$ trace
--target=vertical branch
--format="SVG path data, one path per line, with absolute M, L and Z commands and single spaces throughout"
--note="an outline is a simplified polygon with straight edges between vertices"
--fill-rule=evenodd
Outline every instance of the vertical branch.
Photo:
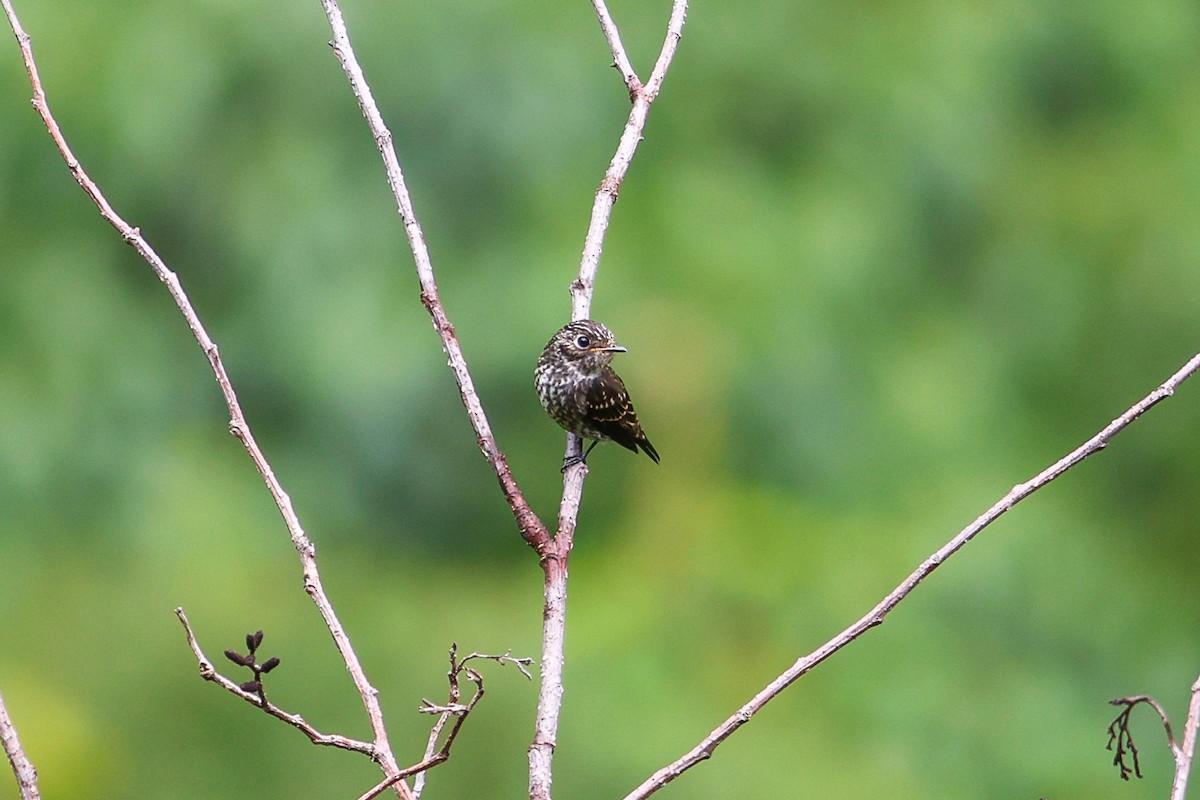
M 545 572 L 541 678 L 534 734 L 529 750 L 530 779 L 530 800 L 551 800 L 553 757 L 562 702 L 568 567 L 587 468 L 582 462 L 566 470 L 555 539 L 542 553 L 542 565 Z M 665 40 L 648 83 L 643 84 L 635 73 L 604 0 L 592 0 L 603 33 L 613 53 L 614 61 L 629 91 L 632 107 L 616 150 L 595 195 L 577 279 L 571 283 L 572 320 L 588 319 L 604 239 L 618 194 L 643 135 L 650 107 L 657 97 L 681 36 L 688 4 L 686 0 L 674 0 Z M 581 454 L 582 439 L 568 433 L 567 456 Z
M 25 753 L 20 743 L 17 731 L 9 716 L 2 696 L 0 696 L 0 741 L 7 756 L 17 781 L 22 800 L 39 800 L 38 777 L 36 769 Z
M 1189 708 L 1182 744 L 1178 747 L 1172 747 L 1176 768 L 1170 796 L 1171 800 L 1184 800 L 1192 762 L 1194 755 L 1197 736 L 1197 729 L 1200 725 L 1200 677 L 1192 684 Z
M 543 558 L 542 565 L 545 575 L 542 650 L 539 691 L 536 711 L 534 736 L 528 751 L 529 769 L 529 791 L 531 800 L 549 800 L 551 796 L 554 751 L 557 743 L 557 731 L 564 688 L 563 681 L 568 554 L 555 552 Z M 560 533 L 555 542 L 555 551 L 571 542 Z

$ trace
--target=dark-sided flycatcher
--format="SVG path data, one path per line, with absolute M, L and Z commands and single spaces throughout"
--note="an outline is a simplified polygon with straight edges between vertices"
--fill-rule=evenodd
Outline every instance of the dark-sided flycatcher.
M 610 366 L 614 354 L 626 352 L 626 348 L 617 345 L 612 332 L 604 325 L 590 319 L 568 324 L 557 332 L 546 345 L 538 361 L 535 373 L 535 385 L 541 403 L 552 419 L 569 432 L 593 441 L 580 457 L 566 458 L 563 469 L 586 460 L 587 456 L 599 441 L 611 440 L 636 453 L 639 448 L 657 463 L 659 455 L 642 430 L 624 383 Z

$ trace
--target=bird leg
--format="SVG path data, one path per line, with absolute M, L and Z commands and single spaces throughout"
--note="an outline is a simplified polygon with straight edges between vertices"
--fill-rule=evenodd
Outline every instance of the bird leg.
M 586 459 L 593 448 L 601 441 L 597 439 L 592 441 L 586 450 L 579 456 L 569 456 L 565 457 L 562 469 L 559 471 L 564 473 L 570 467 L 580 464 L 586 464 Z

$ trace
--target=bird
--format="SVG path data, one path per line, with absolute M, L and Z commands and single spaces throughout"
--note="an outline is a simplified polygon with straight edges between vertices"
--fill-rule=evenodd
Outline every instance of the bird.
M 614 335 L 604 324 L 587 319 L 567 324 L 554 334 L 541 353 L 535 371 L 535 385 L 540 402 L 550 417 L 567 431 L 593 441 L 582 455 L 565 457 L 562 471 L 576 464 L 584 463 L 593 448 L 601 441 L 613 441 L 636 453 L 640 449 L 657 464 L 661 458 L 643 431 L 623 381 L 609 365 L 615 354 L 628 351 L 617 344 Z

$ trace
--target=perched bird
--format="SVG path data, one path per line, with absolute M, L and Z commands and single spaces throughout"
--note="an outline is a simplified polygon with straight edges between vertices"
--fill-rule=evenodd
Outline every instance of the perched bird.
M 613 334 L 607 327 L 593 320 L 582 320 L 565 325 L 548 342 L 539 358 L 535 372 L 535 385 L 541 403 L 551 418 L 566 430 L 581 437 L 594 440 L 583 454 L 565 459 L 563 469 L 584 461 L 599 441 L 611 440 L 636 453 L 639 448 L 657 463 L 659 455 L 642 430 L 624 383 L 610 366 L 614 354 L 626 352 L 625 348 L 617 345 Z

